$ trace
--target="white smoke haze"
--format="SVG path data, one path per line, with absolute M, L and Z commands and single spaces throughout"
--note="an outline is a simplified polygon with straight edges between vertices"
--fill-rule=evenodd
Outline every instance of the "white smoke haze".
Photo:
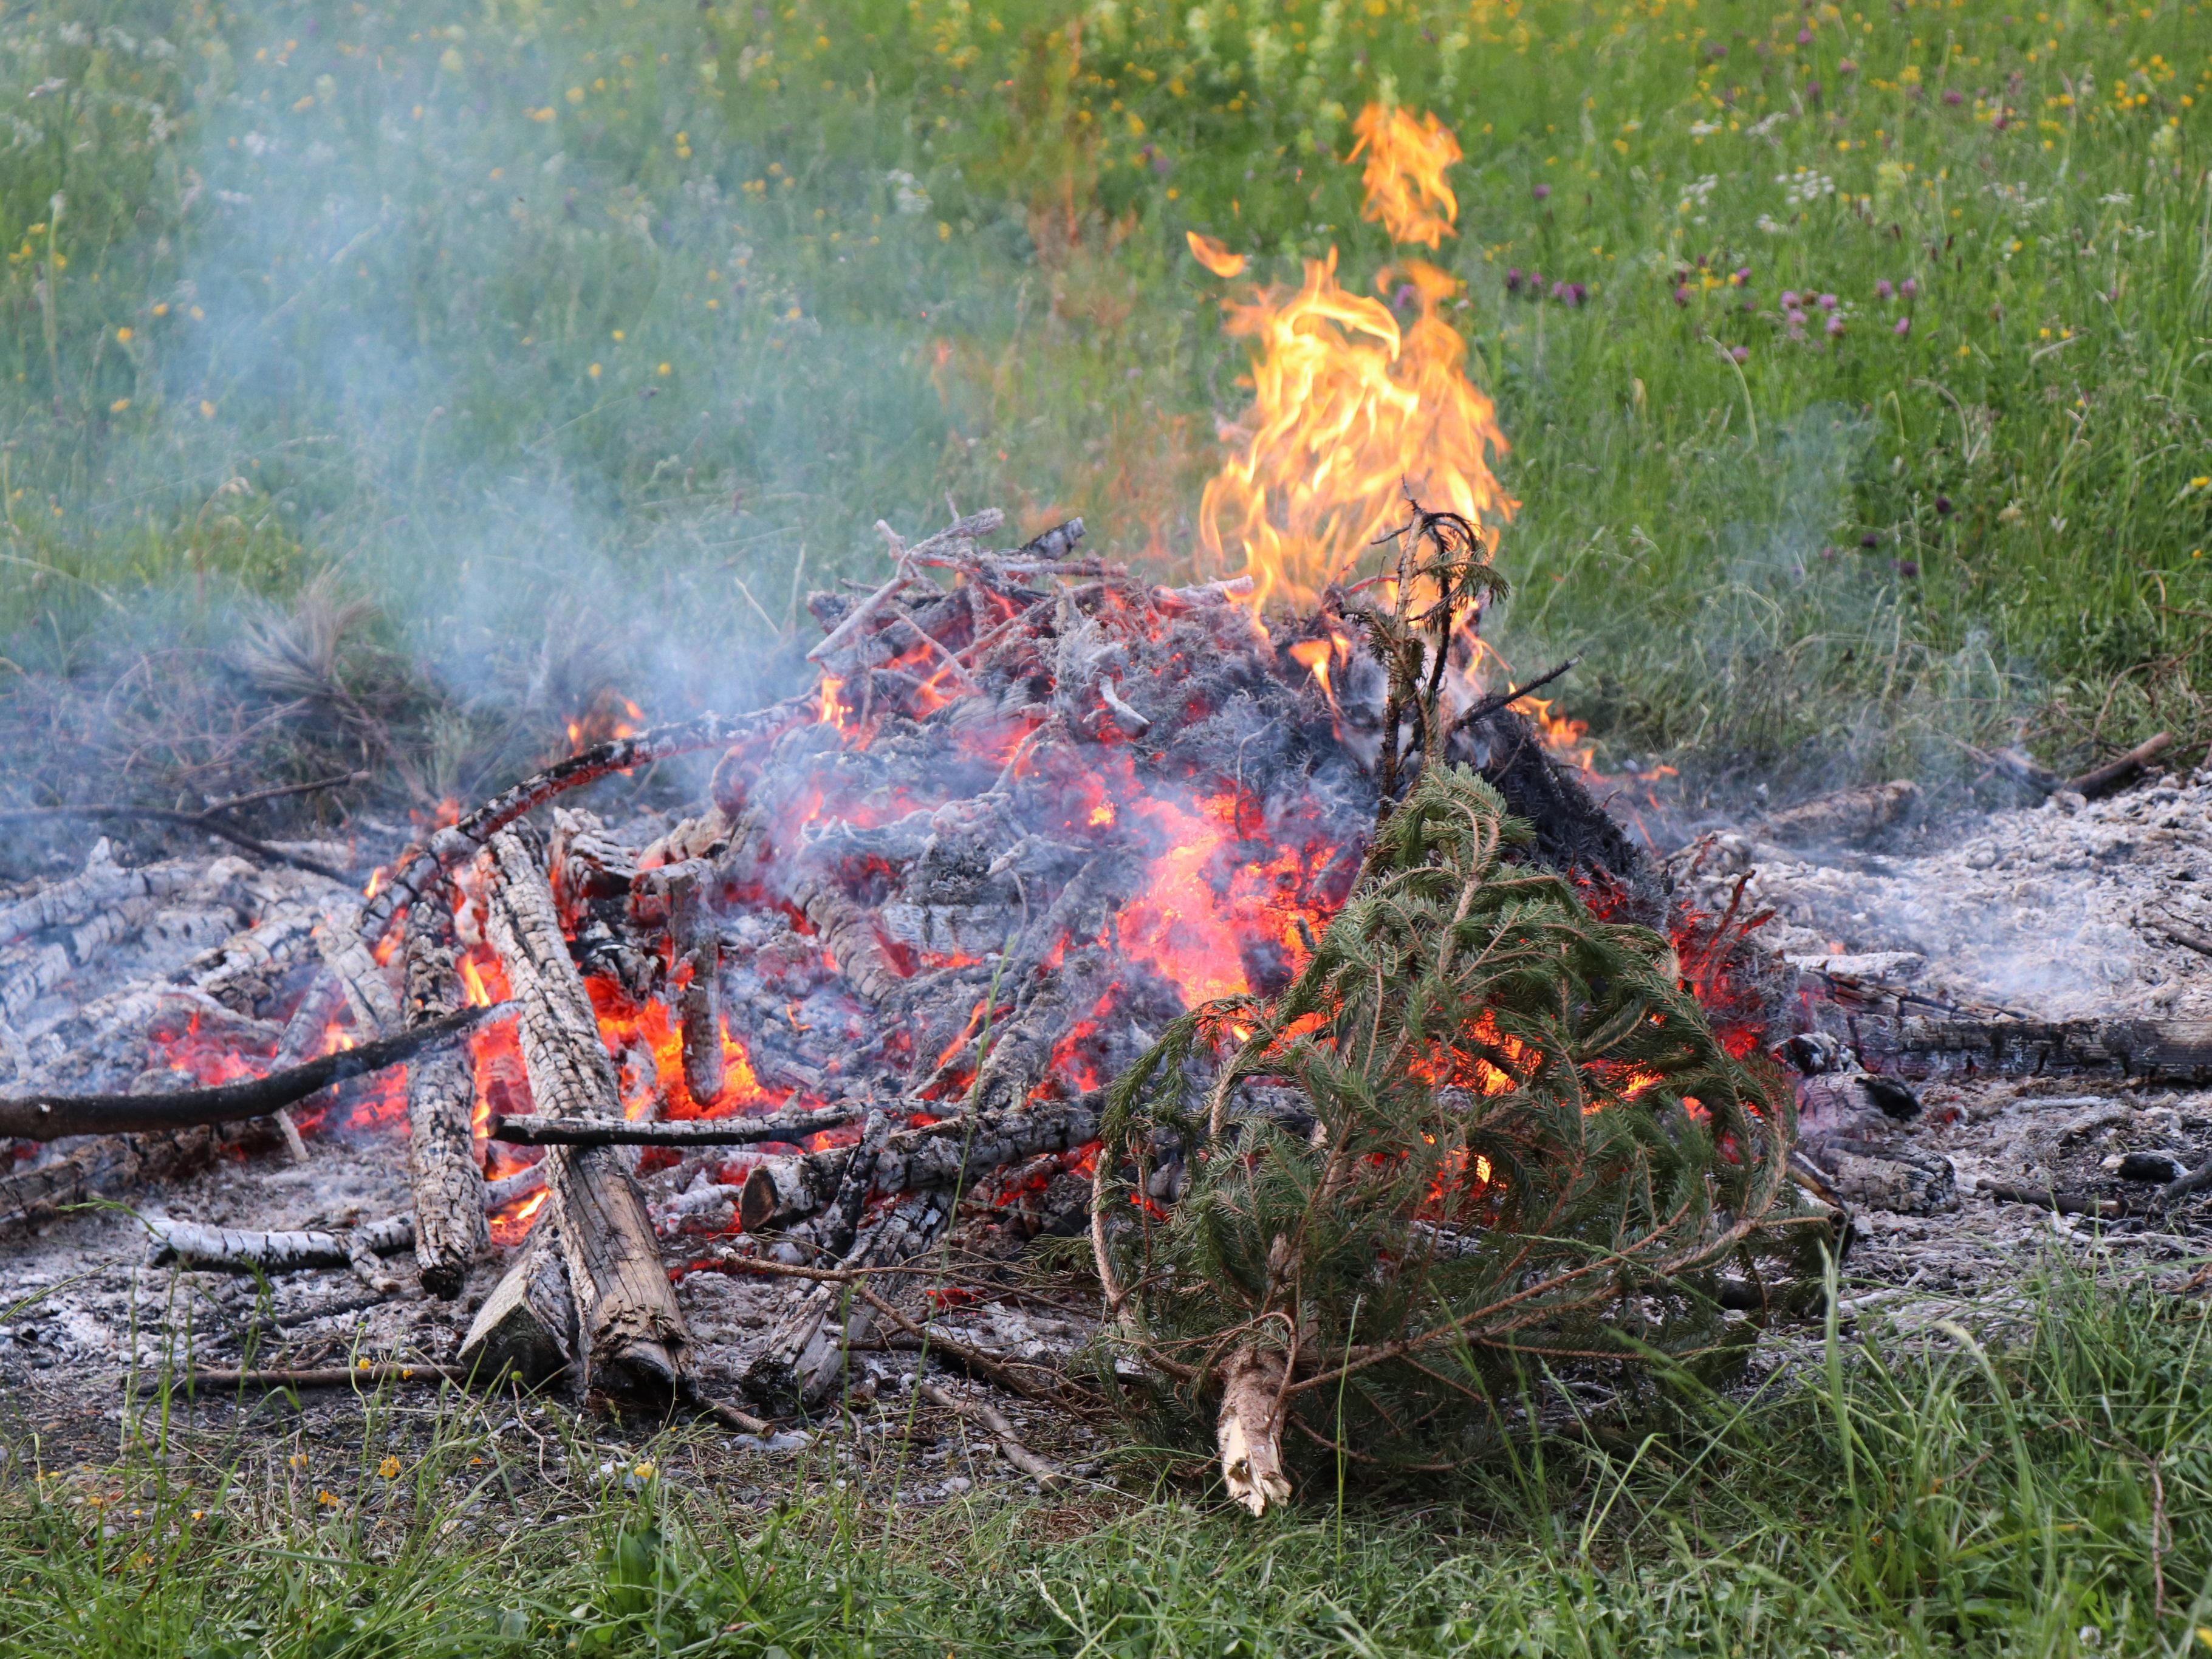
M 61 414 L 16 400 L 9 437 L 14 485 L 48 498 L 62 561 L 41 556 L 9 616 L 32 666 L 67 671 L 95 656 L 208 647 L 211 672 L 265 608 L 246 587 L 282 592 L 322 571 L 324 592 L 371 601 L 381 631 L 445 708 L 444 753 L 417 758 L 433 785 L 468 785 L 534 757 L 502 740 L 514 726 L 539 744 L 572 717 L 749 706 L 794 672 L 803 589 L 880 566 L 879 514 L 910 532 L 937 523 L 947 485 L 985 505 L 930 344 L 957 306 L 970 323 L 1014 298 L 1019 240 L 978 234 L 949 252 L 911 173 L 878 165 L 876 131 L 797 135 L 773 148 L 730 139 L 712 27 L 690 7 L 556 13 L 528 3 L 460 15 L 436 7 L 275 5 L 4 21 L 16 82 L 64 82 L 17 126 L 16 149 L 39 155 L 84 120 L 110 83 L 152 77 L 169 95 L 137 111 L 143 198 L 124 216 L 99 176 L 63 177 L 52 224 L 60 246 Z M 73 232 L 121 218 L 120 240 L 81 247 Z M 157 551 L 135 567 L 112 550 L 137 538 Z
M 0 580 L 0 654 L 39 675 L 73 677 L 74 702 L 42 687 L 9 720 L 9 748 L 97 796 L 120 768 L 213 794 L 285 759 L 269 745 L 233 752 L 215 732 L 262 720 L 276 694 L 196 714 L 209 733 L 150 744 L 199 685 L 234 680 L 238 642 L 258 629 L 317 632 L 317 617 L 282 618 L 303 587 L 325 608 L 370 601 L 337 656 L 380 684 L 415 793 L 475 793 L 560 748 L 566 727 L 757 703 L 799 672 L 805 590 L 883 571 L 878 515 L 908 535 L 940 523 L 946 507 L 1004 506 L 1022 531 L 1080 511 L 1100 551 L 1187 572 L 1200 484 L 1213 455 L 1200 406 L 1235 414 L 1243 346 L 1221 339 L 1212 308 L 1161 279 L 1182 257 L 1171 225 L 1083 240 L 933 155 L 933 133 L 893 96 L 857 93 L 818 131 L 778 127 L 755 89 L 805 70 L 741 45 L 747 14 L 671 6 L 260 4 L 230 8 L 77 3 L 0 19 L 0 96 L 12 101 L 6 200 L 26 232 L 11 257 L 47 282 L 11 330 L 0 385 L 12 532 Z M 1765 444 L 1742 454 L 1725 423 L 1683 444 L 1681 520 L 1565 533 L 1587 468 L 1575 446 L 1515 424 L 1551 377 L 1582 372 L 1567 339 L 1481 362 L 1515 447 L 1507 483 L 1526 503 L 1500 554 L 1522 590 L 1498 620 L 1498 643 L 1523 672 L 1580 653 L 1559 707 L 1607 732 L 1635 729 L 1701 763 L 1736 800 L 1756 778 L 1788 795 L 1905 757 L 1920 775 L 1958 773 L 1958 732 L 2016 705 L 2027 677 L 1976 643 L 1940 662 L 1912 645 L 1911 584 L 1871 578 L 1889 559 L 1845 544 L 1854 476 L 1875 451 L 1869 419 L 1834 405 L 1770 422 Z M 1504 311 L 1499 277 L 1473 235 L 1447 252 L 1480 320 Z M 1657 628 L 1623 594 L 1658 590 L 1683 570 L 1705 598 L 1692 617 Z M 1849 684 L 1784 757 L 1740 734 L 1807 727 L 1805 686 Z M 296 772 L 337 763 L 347 742 L 325 730 Z

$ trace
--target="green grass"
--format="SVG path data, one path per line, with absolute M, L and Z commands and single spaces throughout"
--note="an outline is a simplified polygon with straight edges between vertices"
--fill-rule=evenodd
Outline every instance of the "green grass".
M 289 1440 L 185 1455 L 152 1412 L 112 1467 L 44 1474 L 11 1459 L 0 1518 L 0 1653 L 246 1656 L 542 1653 L 792 1655 L 2173 1655 L 2211 1650 L 2212 1388 L 2202 1305 L 2060 1268 L 2027 1283 L 2009 1312 L 1960 1313 L 1958 1330 L 1808 1342 L 1802 1359 L 1748 1400 L 1686 1392 L 1579 1437 L 1554 1436 L 1425 1499 L 1315 1494 L 1263 1524 L 1188 1494 L 1106 1493 L 1057 1504 L 891 1510 L 834 1489 L 818 1452 L 781 1469 L 811 1478 L 811 1496 L 771 1509 L 729 1499 L 759 1468 L 723 1472 L 702 1443 L 674 1437 L 647 1449 L 653 1475 L 554 1413 L 536 1431 L 483 1432 L 500 1412 L 426 1411 L 384 1401 L 353 1445 Z
M 0 187 L 1 650 L 33 672 L 112 664 L 121 647 L 234 635 L 240 608 L 335 567 L 459 719 L 550 726 L 612 684 L 659 712 L 748 697 L 779 672 L 796 588 L 880 565 L 874 518 L 915 528 L 943 499 L 1006 504 L 1026 524 L 1079 510 L 1113 550 L 1188 568 L 1199 486 L 1218 459 L 1212 424 L 1240 409 L 1243 348 L 1218 333 L 1222 288 L 1182 252 L 1186 228 L 1219 234 L 1276 281 L 1334 245 L 1359 288 L 1391 251 L 1360 218 L 1347 116 L 1376 96 L 1435 110 L 1461 134 L 1461 234 L 1439 256 L 1463 281 L 1470 374 L 1497 396 L 1520 514 L 1501 556 L 1521 588 L 1503 635 L 1516 661 L 1584 651 L 1568 702 L 1611 740 L 1601 759 L 1685 752 L 1793 781 L 1883 767 L 1948 772 L 1959 739 L 2029 720 L 2045 750 L 2072 758 L 2160 724 L 2203 738 L 2208 316 L 2212 263 L 2203 109 L 2212 34 L 2196 4 L 2008 11 L 1996 0 L 1869 8 L 1299 0 L 1275 8 L 1060 0 L 489 5 L 466 16 L 422 3 L 310 9 L 19 2 L 0 15 L 0 91 L 11 112 Z M 1838 295 L 1848 331 L 1793 340 L 1777 306 L 1783 289 Z M 1509 296 L 1510 268 L 1587 285 L 1582 308 Z

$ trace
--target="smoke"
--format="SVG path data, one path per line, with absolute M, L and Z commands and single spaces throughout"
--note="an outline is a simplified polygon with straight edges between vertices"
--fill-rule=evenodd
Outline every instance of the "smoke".
M 375 608 L 367 629 L 405 660 L 435 717 L 410 736 L 418 781 L 436 788 L 524 764 L 567 724 L 754 704 L 795 672 L 802 587 L 881 571 L 880 514 L 909 533 L 939 521 L 945 483 L 972 480 L 927 320 L 957 291 L 971 314 L 1012 301 L 1026 247 L 1006 235 L 969 237 L 955 258 L 916 174 L 895 166 L 902 131 L 858 112 L 850 131 L 747 141 L 728 109 L 751 64 L 722 62 L 712 21 L 690 7 L 554 11 L 526 0 L 455 21 L 445 9 L 280 4 L 150 14 L 130 25 L 3 21 L 16 79 L 62 82 L 18 121 L 17 148 L 46 156 L 123 83 L 152 88 L 76 162 L 54 161 L 57 351 L 18 375 L 12 482 L 53 506 L 14 556 L 50 572 L 6 610 L 12 657 L 62 672 L 193 645 L 215 678 L 235 668 L 234 644 L 309 576 Z

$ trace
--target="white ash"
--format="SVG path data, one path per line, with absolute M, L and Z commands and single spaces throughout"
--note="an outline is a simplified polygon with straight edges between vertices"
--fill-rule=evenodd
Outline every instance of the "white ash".
M 1849 852 L 1812 854 L 1737 835 L 1719 836 L 1692 882 L 1698 904 L 1718 913 L 1735 878 L 1749 869 L 1744 913 L 1771 908 L 1778 914 L 1756 936 L 1794 964 L 1904 984 L 1929 997 L 2017 1011 L 2039 1019 L 2140 1017 L 2212 1018 L 2212 959 L 2155 931 L 2162 918 L 2212 934 L 2212 771 L 2183 782 L 2166 781 L 2091 803 L 2062 793 L 2038 808 L 1996 812 L 1927 850 L 1888 855 Z

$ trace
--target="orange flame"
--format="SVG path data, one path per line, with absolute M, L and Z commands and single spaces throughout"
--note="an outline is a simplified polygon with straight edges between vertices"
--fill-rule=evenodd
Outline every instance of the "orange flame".
M 1507 450 L 1491 400 L 1465 377 L 1466 342 L 1439 313 L 1460 285 L 1444 272 L 1418 260 L 1377 279 L 1399 283 L 1397 298 L 1417 310 L 1403 330 L 1391 306 L 1340 287 L 1334 249 L 1324 259 L 1307 261 L 1304 285 L 1293 295 L 1274 287 L 1227 312 L 1226 330 L 1255 340 L 1252 406 L 1224 435 L 1232 451 L 1201 497 L 1200 538 L 1210 558 L 1226 569 L 1240 560 L 1254 580 L 1252 605 L 1261 608 L 1273 595 L 1310 606 L 1322 586 L 1343 575 L 1365 549 L 1403 520 L 1405 490 L 1480 526 L 1508 520 L 1517 505 L 1497 483 L 1485 457 Z M 1441 173 L 1460 153 L 1449 129 L 1372 106 L 1360 117 L 1361 145 L 1367 154 L 1368 214 L 1405 239 L 1435 246 L 1457 209 Z
M 1238 276 L 1245 270 L 1248 261 L 1244 255 L 1230 252 L 1221 240 L 1195 231 L 1187 233 L 1187 241 L 1193 257 L 1212 274 L 1225 279 Z
M 1403 109 L 1369 104 L 1353 124 L 1358 139 L 1347 160 L 1357 160 L 1364 151 L 1363 219 L 1383 224 L 1395 242 L 1422 244 L 1434 251 L 1443 236 L 1455 234 L 1457 199 L 1444 179 L 1445 170 L 1463 158 L 1456 137 L 1430 112 L 1417 119 Z

